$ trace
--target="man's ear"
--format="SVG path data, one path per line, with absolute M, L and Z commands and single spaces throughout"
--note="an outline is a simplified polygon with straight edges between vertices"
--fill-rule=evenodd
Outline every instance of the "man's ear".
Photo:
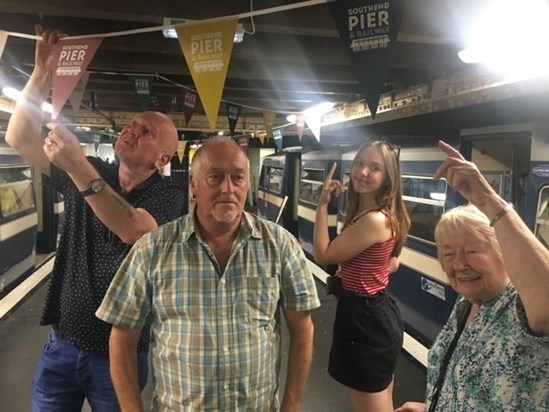
M 197 197 L 197 189 L 196 184 L 197 186 L 197 181 L 194 179 L 192 175 L 190 175 L 190 189 L 193 199 Z
M 156 161 L 155 163 L 155 167 L 157 170 L 162 168 L 167 165 L 170 161 L 172 156 L 165 152 L 163 152 Z

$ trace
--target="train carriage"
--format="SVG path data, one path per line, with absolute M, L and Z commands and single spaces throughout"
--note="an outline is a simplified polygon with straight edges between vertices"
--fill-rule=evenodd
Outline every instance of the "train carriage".
M 333 164 L 337 163 L 337 168 L 334 176 L 338 176 L 340 172 L 341 153 L 336 151 L 312 151 L 302 155 L 301 176 L 298 206 L 299 239 L 307 257 L 314 261 L 313 242 L 313 231 L 317 205 L 322 191 L 324 181 Z M 329 235 L 332 240 L 337 234 L 337 223 L 338 199 L 333 199 L 328 206 L 328 223 Z M 334 273 L 337 268 L 334 264 L 322 267 L 329 273 Z
M 0 148 L 0 298 L 6 294 L 26 276 L 30 274 L 35 263 L 38 216 L 33 188 L 31 167 L 22 159 L 18 156 L 14 150 L 2 144 Z
M 260 216 L 268 220 L 280 223 L 284 227 L 288 230 L 297 238 L 298 236 L 298 223 L 297 200 L 299 194 L 301 162 L 301 147 L 295 147 L 264 157 L 257 194 L 257 211 Z

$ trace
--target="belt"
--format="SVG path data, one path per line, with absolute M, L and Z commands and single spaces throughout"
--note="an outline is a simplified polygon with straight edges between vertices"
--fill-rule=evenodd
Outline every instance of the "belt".
M 341 301 L 353 304 L 359 304 L 368 305 L 380 302 L 386 299 L 388 295 L 385 289 L 378 292 L 374 295 L 366 296 L 368 295 L 360 295 L 347 290 L 342 287 L 339 287 L 336 295 Z

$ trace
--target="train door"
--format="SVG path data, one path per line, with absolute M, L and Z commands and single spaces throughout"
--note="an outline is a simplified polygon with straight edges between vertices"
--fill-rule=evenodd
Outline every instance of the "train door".
M 547 180 L 543 173 L 539 176 L 535 175 L 535 167 L 531 167 L 531 160 L 537 156 L 543 156 L 543 150 L 536 153 L 532 150 L 535 140 L 541 138 L 534 133 L 539 129 L 534 125 L 525 124 L 521 125 L 509 125 L 498 127 L 462 130 L 461 152 L 464 156 L 474 162 L 495 191 L 506 200 L 514 205 L 515 209 L 531 229 L 534 230 L 534 223 L 537 209 L 536 205 L 540 186 Z
M 35 261 L 35 254 L 37 226 L 37 213 L 30 166 L 26 163 L 10 148 L 0 147 L 0 297 L 3 296 L 30 274 L 34 267 Z
M 400 154 L 403 199 L 411 221 L 406 244 L 403 248 L 400 257 L 400 269 L 390 277 L 389 292 L 397 301 L 408 333 L 429 348 L 443 326 L 452 310 L 456 295 L 450 286 L 438 260 L 434 238 L 434 229 L 445 210 L 445 203 L 447 196 L 447 186 L 444 180 L 434 181 L 435 172 L 446 157 L 438 148 L 435 142 L 426 142 L 417 147 L 402 147 Z
M 313 231 L 317 205 L 322 191 L 324 181 L 329 171 L 334 163 L 338 165 L 334 175 L 339 177 L 341 168 L 341 153 L 333 151 L 313 151 L 302 155 L 301 166 L 301 172 L 300 191 L 298 205 L 298 216 L 299 240 L 304 251 L 307 257 L 314 261 L 313 242 Z M 333 239 L 337 234 L 338 199 L 333 199 L 328 206 L 328 226 L 330 239 Z M 322 267 L 328 273 L 333 274 L 337 268 L 336 264 Z

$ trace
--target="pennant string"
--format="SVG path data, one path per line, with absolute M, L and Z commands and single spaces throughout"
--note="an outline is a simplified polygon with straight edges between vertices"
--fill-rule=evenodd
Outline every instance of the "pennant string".
M 129 30 L 96 34 L 91 34 L 65 37 L 59 40 L 81 39 L 83 38 L 106 37 L 114 37 L 161 31 L 165 29 L 175 28 L 175 26 L 186 25 L 197 25 L 205 23 L 237 18 L 242 19 L 248 18 L 301 8 L 327 3 L 335 0 L 308 0 L 308 1 L 258 10 L 248 12 L 229 16 L 222 16 L 201 20 L 189 20 L 175 25 L 155 26 Z M 37 40 L 41 37 L 38 36 L 1 30 L 11 36 Z

